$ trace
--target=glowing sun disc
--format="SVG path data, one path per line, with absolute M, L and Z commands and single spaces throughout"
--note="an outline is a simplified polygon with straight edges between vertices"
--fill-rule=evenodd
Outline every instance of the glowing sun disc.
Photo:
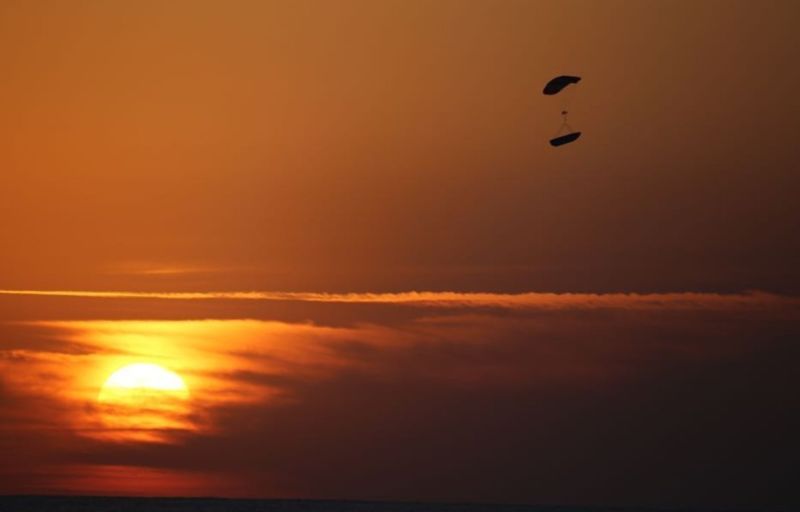
M 194 427 L 190 418 L 191 407 L 188 389 L 182 378 L 174 372 L 155 364 L 147 363 L 135 363 L 123 367 L 108 377 L 100 390 L 97 407 L 98 417 L 105 429 L 99 432 L 97 436 L 118 441 L 164 442 L 168 441 L 168 431 L 181 430 L 192 430 Z
M 115 389 L 143 389 L 184 392 L 189 392 L 183 380 L 178 374 L 155 364 L 145 363 L 137 363 L 128 365 L 114 372 L 105 382 L 103 386 L 103 390 Z

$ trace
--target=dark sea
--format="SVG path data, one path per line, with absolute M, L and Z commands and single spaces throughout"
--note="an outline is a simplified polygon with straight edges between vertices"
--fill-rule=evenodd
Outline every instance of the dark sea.
M 216 498 L 139 498 L 117 497 L 68 497 L 46 496 L 0 496 L 0 512 L 35 512 L 42 511 L 65 512 L 338 512 L 713 512 L 720 509 L 662 509 L 627 507 L 596 507 L 554 506 L 426 503 L 301 500 L 220 499 Z

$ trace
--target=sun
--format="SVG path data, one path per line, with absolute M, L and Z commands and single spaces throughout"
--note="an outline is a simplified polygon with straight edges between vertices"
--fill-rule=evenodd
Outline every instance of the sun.
M 98 398 L 98 409 L 101 422 L 107 430 L 108 437 L 123 441 L 163 441 L 172 432 L 180 430 L 192 430 L 192 425 L 189 419 L 189 391 L 183 379 L 176 373 L 156 364 L 148 363 L 137 363 L 127 365 L 113 372 L 102 385 Z
M 105 382 L 103 386 L 103 391 L 117 389 L 123 389 L 127 390 L 138 389 L 145 389 L 184 392 L 189 392 L 183 380 L 179 375 L 158 365 L 149 363 L 137 363 L 128 365 L 114 372 Z

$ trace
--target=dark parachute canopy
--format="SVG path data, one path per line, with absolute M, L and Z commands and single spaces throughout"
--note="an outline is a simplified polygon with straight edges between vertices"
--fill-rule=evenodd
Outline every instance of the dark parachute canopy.
M 581 136 L 581 132 L 574 131 L 569 125 L 567 121 L 568 110 L 561 111 L 563 121 L 561 126 L 556 134 L 556 136 L 549 141 L 552 146 L 556 147 L 576 141 Z M 543 95 L 554 95 L 560 92 L 566 87 L 572 84 L 577 84 L 581 79 L 580 77 L 567 75 L 561 75 L 550 80 L 545 86 L 543 90 Z M 560 135 L 566 128 L 567 134 Z
M 545 86 L 543 90 L 543 94 L 548 95 L 553 95 L 559 93 L 563 89 L 569 85 L 578 83 L 582 78 L 575 76 L 563 75 L 554 78 L 548 82 Z

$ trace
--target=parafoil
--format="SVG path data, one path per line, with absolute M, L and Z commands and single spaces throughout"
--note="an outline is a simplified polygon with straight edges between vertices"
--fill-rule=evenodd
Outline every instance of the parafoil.
M 549 141 L 552 146 L 556 147 L 576 141 L 581 136 L 581 132 L 574 131 L 569 125 L 567 121 L 568 111 L 563 107 L 561 112 L 562 118 L 562 125 L 556 133 L 554 138 Z M 554 95 L 560 92 L 566 87 L 572 84 L 577 84 L 581 79 L 580 77 L 567 75 L 561 75 L 550 80 L 545 86 L 543 90 L 543 95 Z M 563 135 L 560 134 L 566 129 L 567 133 Z
M 562 90 L 569 85 L 578 83 L 582 78 L 575 76 L 563 75 L 554 78 L 548 82 L 545 86 L 543 90 L 543 94 L 548 95 L 553 95 L 558 93 Z

